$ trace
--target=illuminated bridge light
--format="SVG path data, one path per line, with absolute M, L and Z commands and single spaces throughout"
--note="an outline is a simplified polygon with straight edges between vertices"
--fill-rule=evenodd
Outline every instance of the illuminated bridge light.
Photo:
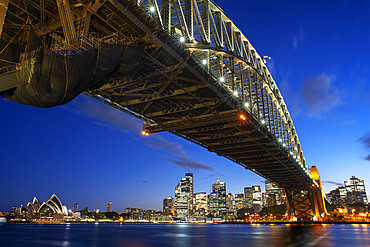
M 239 118 L 244 121 L 246 120 L 246 116 L 242 114 L 241 115 L 240 113 Z
M 207 60 L 205 59 L 203 59 L 202 62 L 203 65 L 206 65 L 207 64 Z
M 237 97 L 238 96 L 238 92 L 236 90 L 235 92 L 234 90 L 233 95 Z
M 155 10 L 154 6 L 152 6 L 149 8 L 150 12 L 154 13 L 155 11 Z
M 277 140 L 280 142 L 282 142 L 282 139 L 280 138 Z
M 144 130 L 140 133 L 142 133 L 142 135 L 148 136 L 150 134 Z
M 180 42 L 183 43 L 185 42 L 185 38 L 184 37 L 180 37 Z
M 263 118 L 261 121 L 261 125 L 262 123 L 264 125 L 266 122 Z
M 284 142 L 283 147 L 286 147 L 286 144 Z
M 249 103 L 247 102 L 245 102 L 244 105 L 246 108 L 249 108 Z
M 225 80 L 225 78 L 224 77 L 220 77 L 220 82 L 224 82 Z

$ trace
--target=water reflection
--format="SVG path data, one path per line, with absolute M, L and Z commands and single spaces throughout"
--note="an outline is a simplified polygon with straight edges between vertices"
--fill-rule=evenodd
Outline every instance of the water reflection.
M 292 225 L 286 224 L 264 225 L 254 224 L 256 225 L 188 224 L 119 224 L 81 224 L 59 225 L 20 225 L 10 224 L 0 225 L 0 246 L 106 246 L 174 246 L 184 247 L 193 246 L 197 247 L 240 246 L 335 246 L 366 246 L 370 241 L 370 228 L 367 224 L 353 225 L 334 225 L 330 224 L 316 225 Z

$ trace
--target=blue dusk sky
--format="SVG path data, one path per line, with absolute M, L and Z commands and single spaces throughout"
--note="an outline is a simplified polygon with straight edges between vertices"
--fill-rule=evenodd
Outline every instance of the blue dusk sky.
M 154 134 L 144 138 L 140 133 L 143 124 L 135 118 L 82 95 L 66 105 L 48 109 L 40 109 L 0 99 L 0 141 L 1 187 L 0 211 L 8 211 L 13 206 L 25 204 L 35 196 L 43 203 L 55 192 L 68 209 L 77 202 L 80 208 L 99 209 L 105 212 L 108 200 L 113 202 L 113 210 L 121 212 L 127 207 L 161 210 L 163 198 L 174 195 L 174 187 L 186 172 L 194 172 L 194 192 L 210 192 L 210 185 L 219 178 L 227 183 L 227 192 L 241 193 L 244 186 L 264 185 L 264 179 L 230 161 L 169 133 Z M 370 1 L 355 0 L 347 1 L 310 0 L 306 1 L 277 1 L 215 0 L 242 31 L 261 56 L 266 55 L 271 57 L 267 64 L 284 97 L 292 116 L 308 165 L 317 165 L 322 181 L 325 194 L 338 186 L 353 175 L 365 180 L 368 192 L 370 187 L 370 66 Z

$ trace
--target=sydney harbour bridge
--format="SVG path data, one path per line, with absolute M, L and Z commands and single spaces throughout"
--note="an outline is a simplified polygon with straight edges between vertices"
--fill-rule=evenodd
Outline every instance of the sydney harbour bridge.
M 167 131 L 193 142 L 258 174 L 277 183 L 284 188 L 287 195 L 287 209 L 290 220 L 322 220 L 326 214 L 320 179 L 316 167 L 308 168 L 296 130 L 282 95 L 266 65 L 266 57 L 261 57 L 243 33 L 217 4 L 209 0 L 0 0 L 0 94 L 2 98 L 37 107 L 51 107 L 67 103 L 82 93 L 143 120 L 143 135 Z

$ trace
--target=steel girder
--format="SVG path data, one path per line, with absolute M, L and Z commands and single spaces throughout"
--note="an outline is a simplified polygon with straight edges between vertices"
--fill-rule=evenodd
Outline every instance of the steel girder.
M 70 0 L 71 14 L 74 18 L 73 22 L 80 23 L 77 28 L 79 34 L 103 37 L 114 34 L 119 39 L 128 43 L 145 45 L 145 51 L 140 70 L 127 77 L 107 77 L 87 94 L 99 100 L 144 120 L 144 129 L 149 132 L 170 131 L 175 134 L 200 145 L 284 186 L 291 187 L 306 187 L 312 184 L 297 134 L 283 98 L 264 62 L 245 36 L 213 1 L 205 0 L 150 0 L 138 1 L 118 0 L 94 1 Z M 35 25 L 35 29 L 45 42 L 52 42 L 61 38 L 62 29 L 56 1 L 10 0 L 8 13 L 4 25 L 9 41 L 29 17 Z M 238 114 L 244 114 L 246 119 L 241 121 Z M 181 42 L 183 36 L 185 42 Z

